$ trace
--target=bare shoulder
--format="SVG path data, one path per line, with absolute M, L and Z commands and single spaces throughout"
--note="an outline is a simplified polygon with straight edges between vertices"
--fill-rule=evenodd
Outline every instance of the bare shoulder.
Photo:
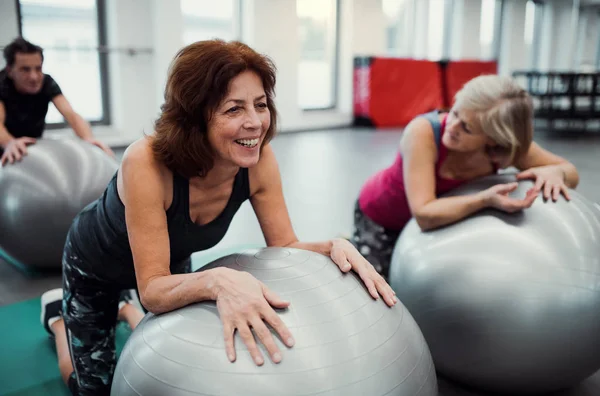
M 123 201 L 127 200 L 128 191 L 142 189 L 148 192 L 160 195 L 161 199 L 168 199 L 166 192 L 171 190 L 172 182 L 172 172 L 162 163 L 155 156 L 151 147 L 150 140 L 144 137 L 134 142 L 125 150 L 120 167 L 118 178 L 118 189 Z
M 434 138 L 434 133 L 433 128 L 428 120 L 423 117 L 417 117 L 410 122 L 406 127 L 402 133 L 402 142 L 411 142 L 415 140 L 428 142 L 435 143 Z
M 437 154 L 437 148 L 433 128 L 430 122 L 423 117 L 417 117 L 410 122 L 402 133 L 400 148 L 403 155 L 407 155 L 414 152 L 415 150 L 419 151 L 424 150 Z
M 276 157 L 271 145 L 272 144 L 266 144 L 262 149 L 258 163 L 253 167 L 249 169 L 250 195 L 253 196 L 269 187 L 271 185 L 280 183 L 280 178 L 279 169 Z
M 145 137 L 137 140 L 130 145 L 128 147 L 125 151 L 122 160 L 122 168 L 130 168 L 129 170 L 135 173 L 140 172 L 146 172 L 148 171 L 157 173 L 164 177 L 171 172 L 166 166 L 157 159 L 153 152 L 150 139 Z
M 151 163 L 155 162 L 153 153 L 151 147 L 149 138 L 144 137 L 137 140 L 130 144 L 125 151 L 123 157 L 123 162 L 132 164 L 139 163 L 144 163 L 149 166 Z

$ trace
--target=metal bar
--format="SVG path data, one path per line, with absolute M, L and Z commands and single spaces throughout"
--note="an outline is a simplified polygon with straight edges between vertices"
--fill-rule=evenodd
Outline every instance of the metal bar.
M 577 69 L 579 65 L 576 65 L 577 61 L 579 60 L 577 54 L 577 45 L 579 33 L 579 26 L 578 22 L 580 21 L 580 0 L 573 0 L 572 8 L 571 12 L 570 35 L 571 42 L 569 54 L 570 56 L 570 66 L 571 70 Z M 584 23 L 582 28 L 585 29 L 585 21 Z
M 22 17 L 20 1 L 19 0 L 15 0 L 15 4 L 17 16 L 18 28 L 18 32 L 19 36 L 23 37 L 22 22 Z
M 109 69 L 107 52 L 99 52 L 99 67 L 102 110 L 102 117 L 100 122 L 105 125 L 110 125 L 111 121 L 110 93 L 109 82 Z M 107 41 L 106 10 L 105 0 L 97 0 L 96 3 L 97 10 L 98 42 L 100 46 L 106 46 Z
M 443 33 L 442 42 L 443 40 L 442 49 L 441 60 L 446 60 L 450 58 L 451 46 L 453 32 L 453 28 L 454 4 L 454 0 L 446 0 L 444 7 L 444 18 Z M 429 5 L 431 8 L 431 3 Z
M 335 24 L 334 35 L 335 33 L 334 44 L 333 75 L 332 82 L 332 102 L 331 107 L 337 107 L 339 99 L 339 80 L 340 54 L 341 51 L 340 46 L 341 38 L 340 40 L 341 32 L 341 0 L 335 0 L 335 7 L 334 16 Z
M 496 4 L 495 7 L 496 11 L 494 21 L 494 29 L 492 47 L 492 59 L 496 60 L 498 64 L 498 70 L 499 68 L 501 51 L 502 49 L 502 29 L 504 25 L 504 15 L 506 11 L 505 8 L 505 0 L 496 0 Z
M 120 52 L 125 53 L 130 55 L 134 55 L 144 53 L 149 54 L 153 53 L 153 48 L 144 48 L 122 47 L 109 47 L 101 45 L 97 47 L 62 46 L 44 46 L 43 49 L 44 51 L 48 50 L 55 51 L 67 51 L 90 52 L 96 52 L 101 53 L 108 54 L 112 52 Z M 0 46 L 0 51 L 6 47 L 4 46 Z
M 600 37 L 598 37 L 597 40 L 596 59 L 596 68 L 599 69 L 600 69 Z M 599 25 L 600 25 L 600 10 L 600 8 L 598 12 L 596 24 Z M 598 28 L 600 29 L 600 26 Z

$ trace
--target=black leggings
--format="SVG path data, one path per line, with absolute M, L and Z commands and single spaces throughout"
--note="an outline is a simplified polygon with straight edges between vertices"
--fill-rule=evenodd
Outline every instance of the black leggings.
M 353 234 L 351 242 L 364 257 L 374 266 L 378 273 L 387 279 L 393 250 L 401 231 L 389 230 L 376 223 L 365 215 L 360 208 L 358 202 L 356 202 L 354 214 L 354 221 Z
M 117 320 L 119 296 L 122 288 L 116 286 L 112 283 L 101 279 L 93 274 L 82 270 L 82 268 L 88 268 L 73 250 L 70 242 L 67 241 L 62 259 L 63 275 L 63 296 L 62 315 L 64 322 L 74 371 L 70 377 L 68 387 L 73 395 L 92 395 L 96 396 L 109 395 L 116 362 L 115 337 L 115 331 Z M 188 258 L 172 269 L 172 273 L 191 273 L 191 259 Z

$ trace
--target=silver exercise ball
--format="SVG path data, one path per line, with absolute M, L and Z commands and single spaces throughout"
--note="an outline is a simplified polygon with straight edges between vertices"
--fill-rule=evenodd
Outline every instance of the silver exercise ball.
M 118 163 L 99 148 L 79 139 L 60 140 L 40 139 L 34 144 L 28 146 L 28 153 L 21 161 L 3 166 L 0 171 L 0 249 L 8 259 L 28 268 L 44 269 L 61 267 L 61 259 L 66 236 L 72 221 L 79 211 L 92 201 L 100 197 L 118 167 Z
M 401 233 L 394 250 L 390 271 L 390 284 L 417 322 L 429 346 L 438 372 L 449 379 L 486 391 L 510 394 L 537 394 L 574 386 L 600 368 L 600 210 L 575 191 L 570 191 L 572 199 L 569 203 L 562 197 L 558 202 L 544 201 L 541 193 L 530 209 L 510 215 L 496 210 L 484 210 L 460 222 L 432 231 L 422 232 L 413 218 Z M 499 175 L 481 179 L 458 188 L 447 196 L 472 194 L 496 184 L 516 181 L 514 175 Z M 530 181 L 522 181 L 512 196 L 523 197 L 534 184 Z
M 292 304 L 285 310 L 277 311 L 295 337 L 295 346 L 289 349 L 275 337 L 284 359 L 278 364 L 272 363 L 264 347 L 257 341 L 265 359 L 264 366 L 256 366 L 236 331 L 235 340 L 237 359 L 233 364 L 227 359 L 224 346 L 222 325 L 214 302 L 196 303 L 169 313 L 158 315 L 147 314 L 134 331 L 125 345 L 117 365 L 112 386 L 111 396 L 253 395 L 268 396 L 304 395 L 437 396 L 437 380 L 429 351 L 420 331 L 408 311 L 399 303 L 390 309 L 382 299 L 373 300 L 354 273 L 343 274 L 329 258 L 313 252 L 288 248 L 249 249 L 217 260 L 201 270 L 217 267 L 225 267 L 250 273 Z

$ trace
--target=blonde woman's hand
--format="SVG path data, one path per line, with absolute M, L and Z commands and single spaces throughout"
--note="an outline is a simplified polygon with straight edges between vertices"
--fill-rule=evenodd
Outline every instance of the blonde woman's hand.
M 535 187 L 529 190 L 524 198 L 521 199 L 508 196 L 510 192 L 515 191 L 518 186 L 517 182 L 514 183 L 498 184 L 491 187 L 485 190 L 480 193 L 486 205 L 487 206 L 509 213 L 517 212 L 525 209 L 531 207 L 538 195 L 539 191 Z
M 550 165 L 552 166 L 546 166 L 531 168 L 517 174 L 517 180 L 534 180 L 535 184 L 534 188 L 541 192 L 543 188 L 543 196 L 546 201 L 550 198 L 555 202 L 556 202 L 561 194 L 569 201 L 571 199 L 568 188 L 565 183 L 565 174 L 563 170 L 558 167 Z

